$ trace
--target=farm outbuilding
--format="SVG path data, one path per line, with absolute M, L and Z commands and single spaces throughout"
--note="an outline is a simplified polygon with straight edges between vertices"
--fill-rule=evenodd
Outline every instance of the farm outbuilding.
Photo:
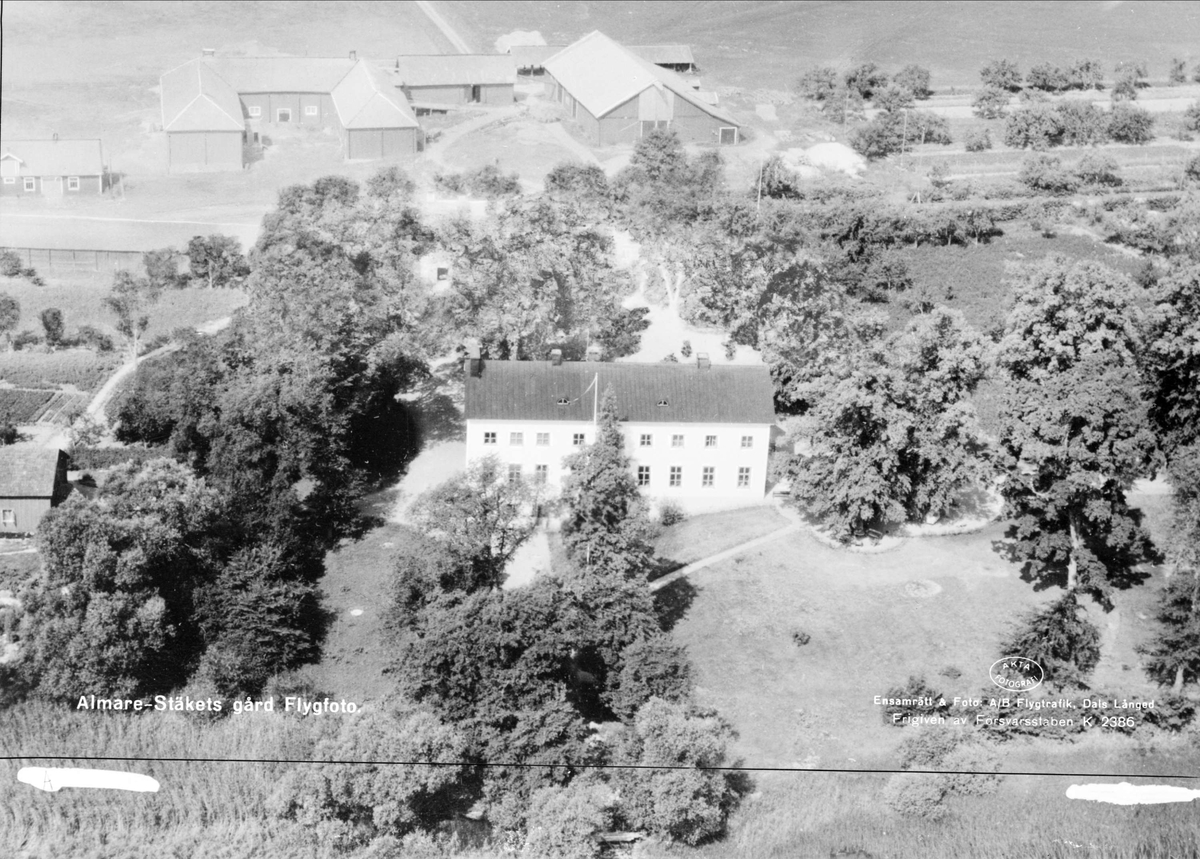
M 724 145 L 737 143 L 740 136 L 739 122 L 716 105 L 714 95 L 700 92 L 687 80 L 674 72 L 651 63 L 599 32 L 593 32 L 546 60 L 544 66 L 551 85 L 551 98 L 563 105 L 591 142 L 598 146 L 632 143 L 656 128 L 673 128 L 684 143 Z
M 245 163 L 244 146 L 257 128 L 283 125 L 337 128 L 343 143 L 343 155 L 348 161 L 414 155 L 417 151 L 421 130 L 404 96 L 365 61 L 352 54 L 346 58 L 268 57 L 217 57 L 207 50 L 204 55 L 162 75 L 163 127 L 168 136 L 170 172 L 241 169 Z
M 415 107 L 473 104 L 494 105 L 513 104 L 517 65 L 512 56 L 505 54 L 487 55 L 408 55 L 398 57 L 393 72 L 395 84 Z
M 245 128 L 241 103 L 235 90 L 208 63 L 201 60 L 194 60 L 164 74 L 161 79 L 162 125 L 167 137 L 170 172 L 194 172 L 240 170 L 244 165 L 243 147 Z
M 33 534 L 46 512 L 61 503 L 72 490 L 67 480 L 68 455 L 60 450 L 24 443 L 0 447 L 0 534 Z
M 64 197 L 103 193 L 105 172 L 101 141 L 97 139 L 61 139 L 56 136 L 50 139 L 0 140 L 0 194 L 7 196 L 29 196 Z

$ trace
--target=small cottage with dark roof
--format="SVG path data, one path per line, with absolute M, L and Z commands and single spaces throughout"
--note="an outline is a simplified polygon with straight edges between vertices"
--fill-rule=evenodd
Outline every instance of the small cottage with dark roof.
M 63 501 L 71 491 L 67 478 L 68 456 L 64 451 L 23 444 L 0 446 L 0 534 L 29 534 L 35 532 L 39 523 L 46 512 Z
M 636 482 L 646 496 L 660 501 L 669 499 L 692 511 L 713 510 L 760 503 L 764 500 L 771 429 L 775 421 L 772 384 L 767 365 L 715 365 L 702 353 L 694 363 L 619 363 L 595 361 L 565 362 L 557 352 L 549 361 L 502 361 L 479 358 L 477 349 L 465 362 L 466 462 L 495 455 L 511 481 L 524 480 L 554 491 L 563 482 L 563 458 L 595 440 L 597 409 L 605 389 L 613 387 Z
M 0 194 L 7 196 L 30 196 L 63 197 L 89 195 L 97 195 L 103 192 L 105 171 L 101 141 L 97 139 L 61 139 L 56 136 L 51 139 L 0 139 Z

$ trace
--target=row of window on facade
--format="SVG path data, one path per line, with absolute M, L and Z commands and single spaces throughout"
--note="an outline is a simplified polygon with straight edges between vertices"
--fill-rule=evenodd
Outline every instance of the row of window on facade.
M 680 488 L 683 484 L 683 466 L 668 466 L 668 485 L 673 488 Z M 715 466 L 702 466 L 701 471 L 701 488 L 711 488 L 715 486 L 716 472 Z M 538 485 L 546 485 L 549 475 L 549 465 L 539 464 L 534 467 L 533 482 Z M 651 484 L 651 467 L 643 465 L 636 468 L 637 486 L 646 487 Z M 751 467 L 737 467 L 737 487 L 748 488 L 751 484 Z M 521 464 L 508 464 L 508 481 L 512 484 L 520 482 L 524 476 Z
M 36 190 L 36 177 L 23 177 L 23 190 L 31 192 Z M 80 177 L 76 176 L 67 177 L 67 190 L 76 191 L 80 189 Z M 10 185 L 16 183 L 16 177 L 4 177 L 3 182 Z
M 524 432 L 510 432 L 509 446 L 524 446 Z M 539 432 L 535 434 L 537 446 L 547 446 L 551 445 L 550 432 Z M 639 438 L 639 447 L 653 447 L 653 433 L 642 433 Z M 681 448 L 685 446 L 685 434 L 672 434 L 670 447 Z M 482 442 L 486 445 L 498 444 L 498 432 L 486 431 Z M 704 448 L 717 448 L 718 436 L 714 434 L 705 435 Z M 575 446 L 581 446 L 585 444 L 585 433 L 573 433 L 571 443 Z M 740 444 L 741 448 L 753 448 L 753 435 L 742 435 Z
M 277 122 L 288 122 L 292 121 L 292 112 L 291 108 L 277 108 Z M 254 118 L 260 118 L 262 115 L 262 109 L 260 105 L 250 105 L 247 109 L 249 117 Z M 319 116 L 319 107 L 316 105 L 304 105 L 304 116 Z

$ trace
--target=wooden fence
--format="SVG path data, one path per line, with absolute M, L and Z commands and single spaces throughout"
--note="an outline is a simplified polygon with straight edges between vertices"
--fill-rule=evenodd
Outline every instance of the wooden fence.
M 20 257 L 24 266 L 38 270 L 55 268 L 85 271 L 111 272 L 119 270 L 132 270 L 141 269 L 143 262 L 143 251 L 12 247 L 0 247 L 1 250 L 14 252 Z M 179 253 L 177 257 L 181 271 L 187 271 L 187 256 Z

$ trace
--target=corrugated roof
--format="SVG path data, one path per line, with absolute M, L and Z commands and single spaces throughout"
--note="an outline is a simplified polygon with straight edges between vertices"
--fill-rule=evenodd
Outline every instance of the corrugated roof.
M 161 95 L 163 126 L 164 131 L 242 131 L 245 127 L 241 104 L 236 90 L 211 67 L 205 59 L 197 58 L 163 74 L 161 78 Z
M 26 176 L 81 176 L 102 175 L 104 170 L 101 141 L 97 139 L 20 140 L 0 139 L 0 157 L 11 154 L 21 162 L 20 174 Z
M 770 424 L 775 420 L 773 404 L 774 391 L 767 365 L 714 365 L 703 370 L 694 364 L 658 363 L 565 362 L 558 366 L 539 361 L 496 361 L 484 359 L 480 376 L 466 378 L 465 419 L 592 421 L 594 397 L 589 388 L 597 377 L 601 396 L 609 385 L 613 386 L 622 419 L 637 422 L 660 422 Z
M 546 60 L 542 66 L 594 116 L 599 118 L 652 86 L 668 89 L 710 115 L 734 126 L 740 125 L 732 116 L 716 108 L 698 95 L 689 82 L 677 74 L 643 59 L 598 31 L 594 31 Z
M 437 86 L 514 84 L 516 75 L 516 63 L 512 56 L 504 54 L 486 54 L 482 55 L 406 55 L 397 57 L 394 74 L 396 86 Z
M 682 44 L 668 44 L 666 45 L 636 46 L 628 46 L 628 50 L 645 60 L 655 64 L 685 65 L 694 65 L 694 59 L 690 46 Z
M 60 456 L 66 455 L 60 450 L 25 444 L 0 446 L 0 498 L 50 498 L 54 495 L 56 473 Z
M 214 57 L 203 59 L 238 93 L 330 93 L 360 60 L 346 58 L 294 57 Z
M 331 94 L 341 124 L 348 129 L 409 128 L 415 128 L 419 125 L 404 95 L 365 62 L 360 60 L 338 84 Z

